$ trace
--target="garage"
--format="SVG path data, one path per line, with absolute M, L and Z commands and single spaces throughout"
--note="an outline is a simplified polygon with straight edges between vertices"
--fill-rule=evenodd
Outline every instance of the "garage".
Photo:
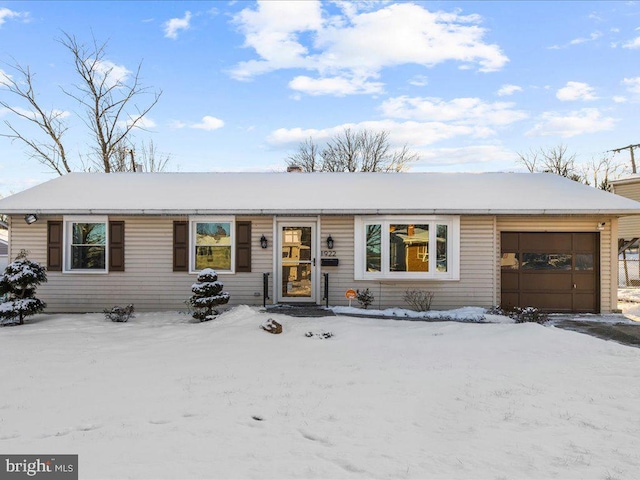
M 532 306 L 548 312 L 581 312 L 598 313 L 600 309 L 599 233 L 557 232 L 501 232 L 501 307 L 506 308 Z

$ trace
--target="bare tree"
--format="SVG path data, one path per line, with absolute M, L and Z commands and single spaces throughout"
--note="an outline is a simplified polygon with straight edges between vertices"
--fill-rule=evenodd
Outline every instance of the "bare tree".
M 142 171 L 149 172 L 160 172 L 165 171 L 166 168 L 171 159 L 170 155 L 158 152 L 152 139 L 148 144 L 141 143 L 140 153 L 138 156 L 139 161 L 135 164 L 142 166 Z
M 610 191 L 612 190 L 609 182 L 620 177 L 628 172 L 628 167 L 622 163 L 614 162 L 613 157 L 605 156 L 597 160 L 593 159 L 584 167 L 584 178 L 586 179 L 585 183 L 589 184 L 599 189 Z
M 318 146 L 314 142 L 311 137 L 299 144 L 298 150 L 293 154 L 288 157 L 287 162 L 288 166 L 299 166 L 303 171 L 310 172 L 318 171 L 322 170 L 322 161 L 320 155 Z
M 287 166 L 299 166 L 303 171 L 310 172 L 324 171 L 329 172 L 375 172 L 379 171 L 398 172 L 406 170 L 411 163 L 419 159 L 419 154 L 410 151 L 406 145 L 399 149 L 393 149 L 389 141 L 389 133 L 385 131 L 373 132 L 368 130 L 354 131 L 346 127 L 343 131 L 333 136 L 322 149 L 310 138 L 300 143 L 298 150 L 287 158 Z
M 530 149 L 528 153 L 517 153 L 518 157 L 518 163 L 522 164 L 530 172 L 542 172 L 553 173 L 573 180 L 582 183 L 587 183 L 584 174 L 575 162 L 576 155 L 567 153 L 567 145 L 560 144 L 546 149 L 540 148 L 537 150 Z
M 126 166 L 132 164 L 124 161 L 123 151 L 131 150 L 134 129 L 144 129 L 144 118 L 157 103 L 162 91 L 153 92 L 142 84 L 140 75 L 142 63 L 138 64 L 134 72 L 117 71 L 117 67 L 106 59 L 107 42 L 99 43 L 95 40 L 88 46 L 78 42 L 74 36 L 65 33 L 58 42 L 67 49 L 73 59 L 75 72 L 79 79 L 72 90 L 62 89 L 64 93 L 78 102 L 81 111 L 77 113 L 87 126 L 93 138 L 91 151 L 85 155 L 85 159 L 79 158 L 83 169 L 92 168 L 105 172 L 130 170 Z M 29 67 L 24 67 L 16 62 L 12 67 L 17 75 L 17 80 L 7 76 L 0 78 L 0 83 L 27 105 L 27 109 L 13 106 L 3 99 L 0 104 L 21 118 L 35 124 L 44 134 L 45 140 L 33 139 L 5 120 L 10 133 L 2 135 L 25 144 L 31 157 L 62 175 L 79 167 L 71 164 L 64 146 L 62 138 L 69 127 L 66 118 L 67 113 L 62 110 L 46 110 L 37 97 L 34 86 L 34 76 Z M 137 103 L 144 98 L 146 102 L 141 105 Z
M 18 75 L 21 80 L 15 80 L 9 76 L 0 76 L 0 86 L 4 86 L 10 93 L 26 102 L 28 109 L 13 106 L 4 100 L 0 100 L 0 105 L 21 118 L 33 124 L 44 133 L 45 140 L 31 138 L 23 134 L 7 120 L 3 121 L 11 133 L 0 135 L 25 144 L 30 157 L 35 159 L 62 175 L 72 171 L 61 139 L 68 128 L 64 112 L 59 110 L 52 110 L 48 111 L 41 106 L 36 96 L 34 85 L 34 75 L 29 68 L 17 64 L 12 67 Z

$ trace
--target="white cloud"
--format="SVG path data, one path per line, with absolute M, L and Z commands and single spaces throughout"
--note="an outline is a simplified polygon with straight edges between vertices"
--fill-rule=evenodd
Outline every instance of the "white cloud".
M 602 37 L 603 35 L 601 32 L 598 31 L 591 33 L 589 37 L 579 37 L 571 40 L 567 43 L 563 45 L 554 45 L 548 48 L 556 50 L 567 48 L 571 46 L 578 45 L 585 43 L 594 41 Z
M 169 20 L 163 24 L 166 38 L 177 39 L 178 37 L 178 32 L 182 30 L 186 30 L 190 28 L 190 22 L 192 15 L 190 11 L 186 11 L 184 18 L 173 18 Z
M 416 75 L 410 79 L 408 83 L 411 85 L 420 87 L 429 85 L 428 84 L 428 77 L 424 75 Z
M 201 122 L 196 124 L 190 125 L 190 128 L 199 129 L 208 131 L 212 131 L 224 127 L 224 121 L 215 117 L 211 116 L 204 116 L 201 121 Z
M 311 137 L 317 142 L 321 143 L 340 133 L 346 128 L 354 130 L 389 131 L 389 141 L 394 146 L 400 146 L 406 144 L 414 146 L 430 145 L 437 142 L 460 136 L 470 136 L 478 138 L 485 138 L 494 134 L 493 130 L 485 127 L 477 127 L 465 125 L 453 125 L 442 122 L 417 122 L 413 121 L 399 122 L 392 120 L 382 120 L 378 121 L 367 121 L 356 123 L 344 124 L 322 129 L 283 128 L 275 130 L 268 136 L 267 141 L 271 144 L 276 146 L 291 147 Z
M 181 129 L 186 127 L 187 125 L 186 123 L 179 120 L 174 120 L 170 122 L 169 123 L 169 127 L 173 129 Z
M 450 101 L 446 101 L 439 98 L 427 97 L 414 97 L 400 96 L 402 97 L 391 98 L 383 102 L 381 109 L 384 115 L 393 118 L 422 121 L 453 122 L 457 124 L 478 126 L 483 125 L 507 125 L 517 121 L 525 119 L 528 115 L 524 112 L 513 109 L 514 103 L 498 102 L 490 103 L 477 98 L 457 98 Z
M 565 86 L 557 91 L 556 96 L 560 101 L 573 101 L 580 100 L 587 101 L 596 99 L 593 88 L 586 83 L 570 81 Z
M 1 69 L 0 70 L 0 87 L 6 86 L 7 85 L 11 83 L 12 76 L 8 74 Z
M 565 138 L 571 137 L 583 134 L 612 130 L 614 128 L 616 120 L 610 117 L 603 117 L 598 109 L 592 108 L 585 108 L 565 115 L 555 112 L 547 112 L 541 115 L 540 121 L 531 130 L 526 133 L 527 136 L 559 136 Z
M 157 126 L 156 122 L 148 117 L 144 117 L 140 118 L 140 116 L 129 116 L 129 119 L 118 122 L 120 127 L 129 127 L 136 120 L 136 128 L 145 129 L 151 129 Z
M 105 78 L 105 84 L 109 87 L 125 82 L 131 73 L 127 68 L 122 65 L 118 65 L 108 60 L 96 61 L 94 68 L 100 78 Z
M 354 94 L 374 94 L 383 92 L 383 84 L 379 82 L 368 82 L 360 78 L 331 77 L 321 78 L 313 78 L 306 76 L 297 76 L 289 83 L 289 87 L 294 90 L 315 96 L 328 94 L 338 96 L 342 96 Z
M 501 86 L 497 93 L 498 96 L 510 96 L 514 94 L 515 92 L 519 92 L 523 91 L 522 87 L 515 85 L 510 84 L 506 84 Z
M 13 113 L 17 114 L 30 119 L 35 119 L 39 117 L 34 111 L 20 107 L 12 107 L 13 111 L 7 108 L 0 109 L 0 116 Z M 71 116 L 71 112 L 63 110 L 54 109 L 49 112 L 44 113 L 48 115 L 54 116 L 58 119 L 62 119 L 67 118 Z
M 429 67 L 448 61 L 456 61 L 467 67 L 473 66 L 484 72 L 499 70 L 508 60 L 499 47 L 484 41 L 486 30 L 478 25 L 481 19 L 476 15 L 463 16 L 458 13 L 431 12 L 421 6 L 409 3 L 388 4 L 369 4 L 365 9 L 339 3 L 342 14 L 323 17 L 322 4 L 318 1 L 271 2 L 260 1 L 256 9 L 246 7 L 234 18 L 245 38 L 245 46 L 254 50 L 259 58 L 240 63 L 229 73 L 236 79 L 247 80 L 257 75 L 280 69 L 302 68 L 317 73 L 317 83 L 307 89 L 312 92 L 344 95 L 350 88 L 355 93 L 362 93 L 362 89 L 349 87 L 337 88 L 326 87 L 325 79 L 357 79 L 361 85 L 370 85 L 369 78 L 378 78 L 382 69 L 405 64 L 416 64 Z M 311 86 L 312 77 L 304 76 L 305 85 Z M 302 41 L 310 35 L 314 41 Z M 376 93 L 381 86 L 373 89 Z
M 640 37 L 636 37 L 636 38 L 627 42 L 622 45 L 623 48 L 632 49 L 636 49 L 640 48 Z
M 602 37 L 602 33 L 597 31 L 590 34 L 590 36 L 585 38 L 586 37 L 581 37 L 574 39 L 569 42 L 570 45 L 576 45 L 596 40 Z
M 624 78 L 622 82 L 622 84 L 626 86 L 628 91 L 632 92 L 633 93 L 640 93 L 640 77 L 636 77 L 632 78 Z
M 11 10 L 7 8 L 0 8 L 0 28 L 7 20 L 14 19 L 21 19 L 25 22 L 29 21 L 29 12 L 18 12 Z
M 512 162 L 515 156 L 514 152 L 501 145 L 488 145 L 476 145 L 452 148 L 424 148 L 415 150 L 420 156 L 420 160 L 410 166 L 412 171 L 424 171 L 436 168 L 442 170 L 442 167 L 465 165 L 465 170 L 469 171 L 469 165 L 478 165 L 479 171 L 484 171 L 483 163 L 494 162 Z
M 623 96 L 615 96 L 611 99 L 616 103 L 623 103 L 627 102 L 627 98 Z

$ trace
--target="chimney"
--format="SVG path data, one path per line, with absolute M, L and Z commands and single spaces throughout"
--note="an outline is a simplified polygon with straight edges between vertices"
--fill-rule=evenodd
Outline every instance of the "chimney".
M 289 165 L 287 168 L 287 172 L 289 173 L 293 172 L 294 173 L 302 173 L 303 169 L 299 166 L 294 164 L 293 165 Z

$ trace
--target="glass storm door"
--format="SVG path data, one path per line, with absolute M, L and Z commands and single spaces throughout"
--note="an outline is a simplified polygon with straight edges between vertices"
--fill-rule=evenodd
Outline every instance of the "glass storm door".
M 279 224 L 279 234 L 280 248 L 278 301 L 287 302 L 315 302 L 315 236 L 315 224 L 309 223 L 298 223 L 294 224 Z

